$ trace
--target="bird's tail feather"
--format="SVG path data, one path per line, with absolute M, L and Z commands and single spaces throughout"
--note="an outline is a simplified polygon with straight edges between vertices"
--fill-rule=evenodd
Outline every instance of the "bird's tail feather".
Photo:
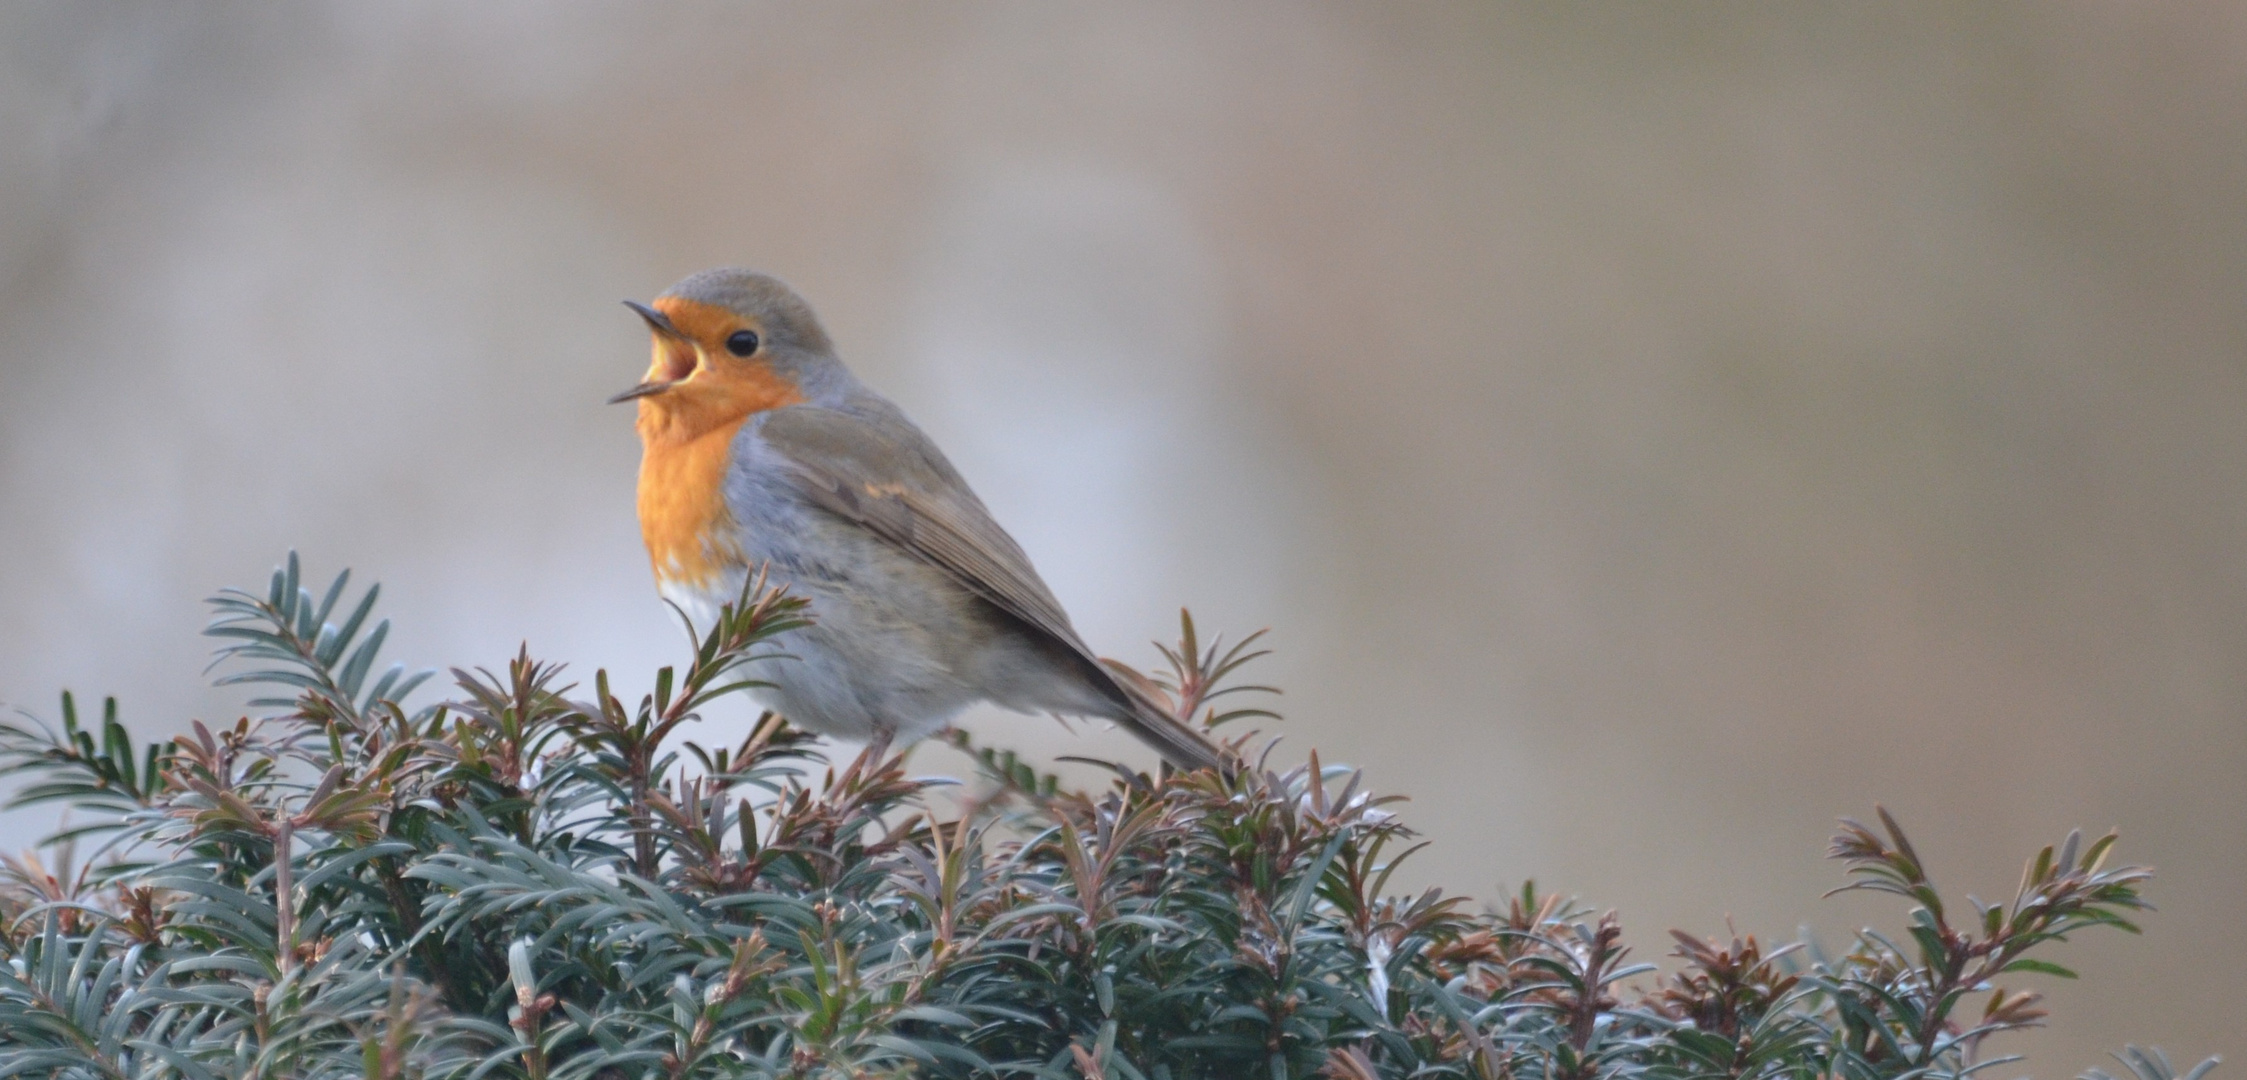
M 1104 659 L 1099 665 L 1123 696 L 1126 708 L 1119 719 L 1133 735 L 1157 751 L 1172 764 L 1184 769 L 1225 768 L 1236 756 L 1193 725 L 1177 717 L 1162 692 L 1143 675 L 1128 666 Z

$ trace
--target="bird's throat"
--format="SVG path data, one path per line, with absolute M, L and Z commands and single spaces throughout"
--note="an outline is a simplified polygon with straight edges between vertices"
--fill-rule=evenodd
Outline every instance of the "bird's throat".
M 642 426 L 644 450 L 638 485 L 638 515 L 655 575 L 666 583 L 698 589 L 716 585 L 729 570 L 743 565 L 745 557 L 735 536 L 735 523 L 725 501 L 724 486 L 734 440 L 747 414 L 684 437 L 651 434 Z
M 666 583 L 697 589 L 712 587 L 745 561 L 723 493 L 734 441 L 743 424 L 757 413 L 798 404 L 806 400 L 796 387 L 763 364 L 720 372 L 700 372 L 693 378 L 640 400 L 637 427 L 644 446 L 638 491 L 638 515 L 655 574 Z

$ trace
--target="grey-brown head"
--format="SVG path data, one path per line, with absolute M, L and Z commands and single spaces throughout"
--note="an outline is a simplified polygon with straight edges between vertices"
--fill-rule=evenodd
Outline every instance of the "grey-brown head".
M 652 362 L 641 383 L 610 401 L 640 400 L 643 430 L 652 419 L 672 427 L 675 420 L 697 430 L 760 411 L 818 399 L 848 380 L 817 317 L 802 298 L 775 277 L 740 268 L 718 268 L 688 276 L 648 304 L 626 301 L 647 322 L 653 338 Z

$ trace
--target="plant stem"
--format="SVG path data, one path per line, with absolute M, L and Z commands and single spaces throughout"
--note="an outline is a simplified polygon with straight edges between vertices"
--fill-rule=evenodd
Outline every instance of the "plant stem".
M 293 819 L 283 815 L 278 823 L 274 844 L 278 953 L 279 969 L 285 975 L 294 970 L 296 923 L 293 890 Z

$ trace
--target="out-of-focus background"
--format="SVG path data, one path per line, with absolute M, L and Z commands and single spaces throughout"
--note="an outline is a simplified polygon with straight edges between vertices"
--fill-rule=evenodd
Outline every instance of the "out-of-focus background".
M 1839 879 L 1820 855 L 1833 818 L 1892 807 L 1950 889 L 2009 896 L 2020 858 L 2074 826 L 2123 829 L 2122 855 L 2160 869 L 2145 938 L 2095 934 L 2055 955 L 2087 978 L 2048 986 L 2057 1016 L 2016 1072 L 2067 1078 L 2128 1041 L 2238 1058 L 2247 915 L 2247 12 L 2238 4 L 1885 6 L 312 4 L 21 3 L 0 11 L 0 697 L 52 719 L 56 689 L 115 694 L 144 734 L 234 715 L 238 695 L 204 688 L 200 598 L 221 584 L 256 584 L 286 548 L 385 582 L 395 659 L 496 665 L 518 644 L 641 684 L 683 648 L 652 591 L 631 508 L 638 449 L 626 410 L 600 404 L 646 364 L 645 331 L 618 303 L 717 263 L 771 269 L 814 301 L 851 365 L 928 427 L 1022 541 L 1097 647 L 1144 663 L 1184 602 L 1212 629 L 1271 628 L 1288 749 L 1361 765 L 1433 841 L 1415 880 L 1487 897 L 1528 877 L 1621 911 L 1646 959 L 1671 927 L 1823 936 L 1900 919 L 1892 904 L 1818 897 Z M 1034 753 L 1140 752 L 1119 737 L 993 714 L 971 726 Z M 28 844 L 43 814 L 0 820 L 0 848 Z

